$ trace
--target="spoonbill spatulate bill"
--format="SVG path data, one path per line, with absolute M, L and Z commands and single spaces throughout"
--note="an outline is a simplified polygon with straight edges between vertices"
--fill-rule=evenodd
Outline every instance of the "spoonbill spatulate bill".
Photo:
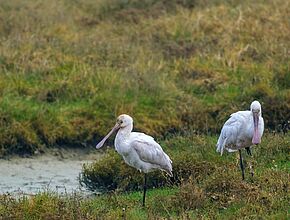
M 241 149 L 245 148 L 248 154 L 252 156 L 251 150 L 250 146 L 260 144 L 264 129 L 264 121 L 262 115 L 261 104 L 257 101 L 253 101 L 250 106 L 250 110 L 244 111 L 239 111 L 235 113 L 231 114 L 231 116 L 224 124 L 216 146 L 217 148 L 217 152 L 220 152 L 222 156 L 224 149 L 225 149 L 229 152 L 239 151 L 240 161 L 240 165 L 242 172 L 242 177 L 244 181 L 244 168 L 242 154 Z
M 140 132 L 132 132 L 133 126 L 133 119 L 129 115 L 123 114 L 118 117 L 115 125 L 109 133 L 97 144 L 96 148 L 98 149 L 102 147 L 107 139 L 117 130 L 117 133 L 114 144 L 117 152 L 122 156 L 124 160 L 128 165 L 137 169 L 141 172 L 144 172 L 144 183 L 143 202 L 143 206 L 145 206 L 146 189 L 147 176 L 146 174 L 154 170 L 158 169 L 166 172 L 170 176 L 172 176 L 172 162 L 168 155 L 166 154 L 158 143 L 152 137 Z

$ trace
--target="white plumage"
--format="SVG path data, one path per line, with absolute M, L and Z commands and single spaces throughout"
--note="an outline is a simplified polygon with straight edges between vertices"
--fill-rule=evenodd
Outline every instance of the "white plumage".
M 262 115 L 261 105 L 257 100 L 251 103 L 250 110 L 246 111 L 239 111 L 235 113 L 231 114 L 231 116 L 225 123 L 221 131 L 217 144 L 217 152 L 220 152 L 222 156 L 224 149 L 230 152 L 234 152 L 241 149 L 246 148 L 250 155 L 251 154 L 250 150 L 250 146 L 259 144 L 261 142 L 261 138 L 263 134 L 264 128 L 264 121 Z M 241 169 L 242 167 L 242 162 L 241 153 L 240 151 Z
M 238 112 L 231 114 L 231 116 L 225 123 L 221 131 L 220 137 L 219 137 L 217 145 L 217 152 L 220 152 L 222 155 L 224 148 L 230 152 L 234 152 L 240 149 L 244 148 L 249 147 L 253 145 L 252 140 L 254 132 L 253 117 L 251 111 L 238 111 Z M 264 129 L 264 122 L 262 117 L 260 115 L 259 124 L 259 136 L 262 136 Z
M 172 176 L 172 162 L 168 155 L 164 152 L 160 145 L 154 140 L 154 138 L 143 133 L 137 132 L 132 132 L 133 126 L 133 119 L 129 115 L 123 114 L 117 118 L 117 123 L 113 128 L 96 147 L 97 149 L 101 148 L 106 140 L 113 132 L 118 130 L 114 143 L 116 151 L 121 155 L 126 163 L 142 172 L 147 173 L 157 169 L 165 171 L 168 175 Z M 144 194 L 143 201 L 143 205 L 145 204 L 146 182 L 146 175 L 145 175 Z
M 152 137 L 142 133 L 131 132 L 128 138 L 124 140 L 120 135 L 122 135 L 122 131 L 120 129 L 115 140 L 115 147 L 117 151 L 123 158 L 126 163 L 142 172 L 147 173 L 155 169 L 159 169 L 164 171 L 172 177 L 172 162 L 167 154 L 163 151 L 161 147 Z

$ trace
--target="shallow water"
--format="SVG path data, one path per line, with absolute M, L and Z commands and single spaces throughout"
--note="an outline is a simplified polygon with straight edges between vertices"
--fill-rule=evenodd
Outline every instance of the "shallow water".
M 7 193 L 15 195 L 32 195 L 38 192 L 47 190 L 59 193 L 69 193 L 76 192 L 89 193 L 82 187 L 79 184 L 78 178 L 82 168 L 83 164 L 92 162 L 100 156 L 96 153 L 86 153 L 78 151 L 67 151 L 64 150 L 60 151 L 29 158 L 23 158 L 15 157 L 8 159 L 0 159 L 0 194 Z

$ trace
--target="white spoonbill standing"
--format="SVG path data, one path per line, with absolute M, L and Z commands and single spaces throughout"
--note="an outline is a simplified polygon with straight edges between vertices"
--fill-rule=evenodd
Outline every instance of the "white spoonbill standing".
M 250 110 L 244 111 L 239 111 L 235 113 L 231 114 L 231 116 L 225 123 L 222 129 L 216 146 L 217 148 L 217 152 L 220 152 L 222 156 L 224 149 L 225 149 L 231 152 L 239 151 L 240 161 L 240 165 L 242 172 L 242 177 L 244 181 L 244 168 L 242 156 L 241 149 L 245 148 L 248 154 L 252 157 L 251 149 L 249 148 L 253 145 L 257 145 L 260 144 L 264 129 L 264 121 L 262 115 L 261 104 L 257 101 L 253 101 L 250 106 Z
M 132 132 L 133 126 L 133 119 L 129 115 L 123 114 L 117 117 L 117 121 L 115 125 L 111 131 L 97 144 L 96 148 L 98 149 L 102 147 L 105 142 L 114 131 L 118 131 L 114 143 L 116 151 L 122 156 L 124 160 L 128 165 L 137 169 L 140 171 L 144 172 L 144 185 L 143 202 L 143 206 L 145 206 L 145 200 L 147 185 L 147 173 L 156 169 L 164 171 L 170 176 L 172 176 L 172 162 L 168 155 L 164 152 L 159 144 L 152 137 L 147 135 L 143 133 L 136 132 Z

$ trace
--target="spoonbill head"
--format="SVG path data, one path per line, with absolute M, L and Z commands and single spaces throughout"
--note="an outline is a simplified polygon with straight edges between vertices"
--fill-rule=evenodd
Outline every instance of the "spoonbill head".
M 133 128 L 133 118 L 130 116 L 126 114 L 122 114 L 117 117 L 117 122 L 120 126 L 122 128 L 127 127 L 129 126 Z
M 117 118 L 115 126 L 111 129 L 111 130 L 96 146 L 97 149 L 101 148 L 104 144 L 107 139 L 115 132 L 119 130 L 121 128 L 128 128 L 130 131 L 131 132 L 133 128 L 133 121 L 132 117 L 126 114 L 122 114 L 117 117 Z
M 111 135 L 115 132 L 117 132 L 114 145 L 116 150 L 123 158 L 126 163 L 130 166 L 135 168 L 141 172 L 141 171 L 145 173 L 144 178 L 144 187 L 143 202 L 143 206 L 145 205 L 146 185 L 147 178 L 146 174 L 154 170 L 158 169 L 166 172 L 170 176 L 172 176 L 172 162 L 168 155 L 164 152 L 160 145 L 154 140 L 154 138 L 143 133 L 137 132 L 132 132 L 133 126 L 133 119 L 129 115 L 123 114 L 119 116 L 118 115 L 115 126 L 111 130 L 96 146 L 97 149 L 101 148 L 109 137 Z

